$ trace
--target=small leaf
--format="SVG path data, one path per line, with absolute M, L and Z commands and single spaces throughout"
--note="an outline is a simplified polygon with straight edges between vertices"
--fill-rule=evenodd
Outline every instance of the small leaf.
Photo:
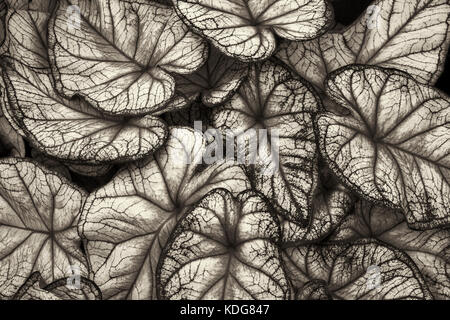
M 286 249 L 283 253 L 283 257 L 286 263 L 286 269 L 293 285 L 297 290 L 297 299 L 317 299 L 374 300 L 432 299 L 431 294 L 414 262 L 402 252 L 371 240 L 360 240 L 353 243 L 328 244 L 293 247 Z
M 100 288 L 105 299 L 156 299 L 156 285 L 155 280 L 156 268 L 161 252 L 177 221 L 198 201 L 208 192 L 216 188 L 225 188 L 237 193 L 248 189 L 249 185 L 242 169 L 233 163 L 220 162 L 205 167 L 201 162 L 206 147 L 204 139 L 200 133 L 188 128 L 173 128 L 167 144 L 151 158 L 130 165 L 118 173 L 108 184 L 92 193 L 86 202 L 79 225 L 79 233 L 88 240 L 87 251 L 94 274 L 94 281 Z
M 183 20 L 195 30 L 210 40 L 219 50 L 228 55 L 247 62 L 266 59 L 272 55 L 276 46 L 275 34 L 283 38 L 294 40 L 306 40 L 316 37 L 325 31 L 331 23 L 333 14 L 327 2 L 322 0 L 301 1 L 297 0 L 274 0 L 270 1 L 224 0 L 219 1 L 199 0 L 173 0 L 177 12 Z
M 366 198 L 396 208 L 402 208 L 411 227 L 424 229 L 448 225 L 450 221 L 450 156 L 448 147 L 450 143 L 450 98 L 433 88 L 419 83 L 406 74 L 390 69 L 383 69 L 375 67 L 349 66 L 331 74 L 327 82 L 327 94 L 337 103 L 351 111 L 351 116 L 342 116 L 327 112 L 316 119 L 320 137 L 319 141 L 322 154 L 333 170 L 345 183 Z
M 70 183 L 64 178 L 32 162 L 15 158 L 0 159 L 0 291 L 0 298 L 11 297 L 31 274 L 35 271 L 39 271 L 45 282 L 49 283 L 72 274 L 71 269 L 75 265 L 80 271 L 81 276 L 87 276 L 87 270 L 85 258 L 79 248 L 80 242 L 77 232 L 77 225 L 82 205 L 87 195 L 81 190 Z
M 174 95 L 175 82 L 171 73 L 180 74 L 193 73 L 207 60 L 207 47 L 201 38 L 188 30 L 170 7 L 142 0 L 135 1 L 103 0 L 84 0 L 72 1 L 64 0 L 58 2 L 57 10 L 50 21 L 49 32 L 49 43 L 53 74 L 59 90 L 68 96 L 81 95 L 94 106 L 107 113 L 133 115 L 148 113 L 154 115 L 167 111 L 164 106 Z M 79 15 L 70 14 L 69 5 L 76 5 L 79 9 Z
M 418 0 L 376 0 L 358 20 L 342 31 L 329 33 L 313 40 L 301 42 L 282 42 L 276 56 L 300 75 L 320 88 L 324 86 L 323 82 L 328 74 L 341 67 L 352 64 L 368 64 L 382 67 L 395 68 L 407 72 L 420 82 L 434 84 L 444 69 L 444 64 L 450 42 L 449 22 L 450 6 L 447 0 L 432 0 L 428 1 Z
M 230 192 L 225 190 L 215 190 L 204 197 L 193 210 L 186 215 L 176 228 L 163 254 L 158 271 L 159 289 L 158 294 L 162 299 L 215 300 L 272 300 L 287 299 L 289 295 L 289 286 L 282 267 L 280 251 L 277 246 L 280 236 L 278 223 L 261 197 L 252 192 L 246 192 L 234 198 Z

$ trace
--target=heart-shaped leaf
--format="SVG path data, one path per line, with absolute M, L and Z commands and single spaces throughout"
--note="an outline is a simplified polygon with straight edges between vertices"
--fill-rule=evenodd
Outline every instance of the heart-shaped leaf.
M 437 299 L 450 299 L 450 229 L 436 229 L 423 231 L 413 230 L 408 227 L 402 214 L 394 210 L 373 205 L 363 200 L 357 203 L 356 208 L 354 213 L 345 218 L 330 240 L 337 241 L 354 241 L 358 239 L 366 237 L 375 238 L 388 244 L 405 253 L 414 261 L 433 295 Z
M 425 299 L 433 299 L 430 292 L 414 262 L 402 252 L 384 245 L 372 240 L 360 240 L 353 243 L 349 243 L 292 247 L 284 250 L 283 257 L 286 263 L 286 270 L 294 286 L 297 290 L 297 299 L 303 300 L 314 299 L 376 300 Z
M 105 116 L 80 99 L 68 99 L 61 97 L 54 88 L 50 72 L 47 51 L 46 37 L 48 17 L 47 13 L 32 11 L 17 11 L 10 15 L 8 25 L 10 37 L 8 54 L 9 58 L 9 64 L 4 66 L 3 78 L 7 88 L 6 93 L 7 103 L 6 107 L 8 116 L 15 118 L 9 122 L 20 127 L 28 140 L 39 150 L 51 156 L 62 160 L 79 161 L 93 163 L 117 162 L 142 158 L 150 153 L 163 144 L 168 134 L 165 124 L 159 119 L 150 115 L 140 118 L 121 119 Z
M 399 69 L 412 75 L 419 81 L 425 83 L 435 83 L 444 69 L 444 64 L 450 42 L 449 22 L 450 6 L 447 0 L 431 0 L 427 1 L 419 0 L 376 0 L 369 6 L 364 14 L 354 23 L 340 32 L 332 32 L 310 41 L 298 42 L 283 42 L 276 55 L 300 75 L 320 88 L 323 88 L 323 82 L 329 73 L 341 67 L 351 64 L 367 64 Z
M 87 269 L 85 259 L 80 249 L 81 241 L 77 233 L 77 225 L 82 205 L 87 195 L 64 178 L 32 162 L 15 158 L 0 159 L 0 298 L 11 297 L 34 271 L 39 271 L 47 284 L 59 279 L 72 275 L 72 269 L 78 268 L 80 276 L 87 276 Z
M 317 120 L 320 148 L 323 155 L 334 171 L 345 183 L 366 198 L 393 207 L 403 209 L 409 225 L 415 228 L 431 228 L 450 224 L 450 155 L 448 146 L 450 145 L 450 98 L 433 88 L 420 84 L 407 74 L 390 69 L 383 69 L 375 67 L 349 66 L 331 74 L 327 82 L 327 94 L 337 103 L 349 109 L 351 116 L 343 116 L 327 113 L 319 116 Z
M 213 117 L 214 126 L 222 131 L 223 136 L 231 135 L 236 138 L 238 157 L 248 158 L 247 173 L 256 190 L 264 194 L 281 213 L 293 221 L 305 224 L 310 214 L 312 197 L 318 179 L 317 166 L 317 154 L 312 117 L 320 108 L 320 100 L 306 83 L 294 78 L 287 69 L 268 61 L 261 64 L 252 65 L 248 78 L 244 81 L 239 90 L 225 106 L 214 110 Z M 247 152 L 240 141 L 246 141 L 250 144 L 257 140 L 257 154 L 244 154 Z
M 285 299 L 289 297 L 289 289 L 281 261 L 281 256 L 278 246 L 280 235 L 278 223 L 261 197 L 252 192 L 246 192 L 234 198 L 230 192 L 225 190 L 214 190 L 200 201 L 180 222 L 163 253 L 158 272 L 158 294 L 162 299 L 215 300 L 268 300 Z
M 204 41 L 189 30 L 177 16 L 172 8 L 143 0 L 134 1 L 110 0 L 82 0 L 74 1 L 64 0 L 58 2 L 58 7 L 50 22 L 49 31 L 49 44 L 53 73 L 60 91 L 69 96 L 77 94 L 82 96 L 94 106 L 108 113 L 133 115 L 147 113 L 155 115 L 167 111 L 164 106 L 174 95 L 175 81 L 170 73 L 183 74 L 191 73 L 198 69 L 207 59 L 207 48 Z
M 275 34 L 283 38 L 294 40 L 306 40 L 316 37 L 324 32 L 331 23 L 333 14 L 327 2 L 323 0 L 313 0 L 309 1 L 293 0 L 252 1 L 244 0 L 223 0 L 219 1 L 201 0 L 174 0 L 174 5 L 181 18 L 196 31 L 208 38 L 216 47 L 226 54 L 244 61 L 253 61 L 266 59 L 272 55 L 276 47 Z
M 205 167 L 202 163 L 202 157 L 205 150 L 205 141 L 201 134 L 189 128 L 174 128 L 166 145 L 152 157 L 121 170 L 108 184 L 91 194 L 85 204 L 79 228 L 80 234 L 88 240 L 87 250 L 94 275 L 94 281 L 100 288 L 105 299 L 156 299 L 156 287 L 155 280 L 156 268 L 161 252 L 177 221 L 198 201 L 208 192 L 216 188 L 226 188 L 235 192 L 245 191 L 249 186 L 242 169 L 232 163 L 221 162 Z

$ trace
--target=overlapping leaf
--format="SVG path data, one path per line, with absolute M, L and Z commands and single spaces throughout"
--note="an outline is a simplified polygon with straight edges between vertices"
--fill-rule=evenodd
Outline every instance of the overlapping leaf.
M 43 12 L 51 13 L 52 10 L 57 0 L 41 0 L 37 1 L 23 0 L 5 0 L 5 1 L 10 9 L 23 10 L 29 10 Z
M 446 0 L 376 0 L 359 19 L 350 26 L 339 32 L 331 32 L 311 41 L 297 42 L 284 42 L 277 53 L 277 57 L 287 64 L 300 75 L 320 88 L 323 88 L 323 82 L 328 74 L 341 67 L 354 63 L 375 65 L 383 67 L 396 68 L 411 74 L 419 81 L 425 83 L 435 83 L 444 69 L 444 63 L 450 41 L 449 23 L 450 15 L 450 3 Z
M 0 88 L 1 95 L 0 100 L 1 109 L 0 110 L 0 156 L 10 156 L 25 157 L 25 146 L 23 138 L 14 128 L 9 122 L 5 115 L 3 114 L 3 110 L 5 109 L 3 100 L 4 98 L 4 92 L 3 88 Z M 0 86 L 3 84 L 0 82 Z
M 327 94 L 337 103 L 349 109 L 351 116 L 340 116 L 329 112 L 318 117 L 317 123 L 320 136 L 320 150 L 337 175 L 348 185 L 368 199 L 394 207 L 403 209 L 409 225 L 418 228 L 430 228 L 448 225 L 450 221 L 450 156 L 449 152 L 450 138 L 450 99 L 442 93 L 430 87 L 420 84 L 406 74 L 390 69 L 382 69 L 374 67 L 351 66 L 340 70 L 332 74 L 327 82 Z
M 294 40 L 304 40 L 316 37 L 324 32 L 331 24 L 332 12 L 327 2 L 323 0 L 313 0 L 309 1 L 299 0 L 272 0 L 268 1 L 226 0 L 220 1 L 198 0 L 173 0 L 174 4 L 178 14 L 196 31 L 208 38 L 216 47 L 226 54 L 247 62 L 266 59 L 272 55 L 276 47 L 275 34 L 283 38 Z
M 252 65 L 248 78 L 229 102 L 219 109 L 214 110 L 213 117 L 214 127 L 219 128 L 225 136 L 232 134 L 237 140 L 238 159 L 245 156 L 251 165 L 247 165 L 247 172 L 255 188 L 262 193 L 288 218 L 299 223 L 306 223 L 310 213 L 312 197 L 317 181 L 317 154 L 312 119 L 313 114 L 319 110 L 320 102 L 308 85 L 299 80 L 293 78 L 287 70 L 271 62 L 267 61 L 261 64 Z M 258 153 L 247 155 L 241 141 L 248 141 L 253 144 L 257 140 Z
M 175 126 L 190 127 L 195 128 L 196 122 L 201 125 L 201 130 L 202 132 L 206 131 L 209 127 L 212 127 L 211 120 L 212 108 L 206 107 L 202 103 L 198 103 L 194 102 L 192 105 L 185 109 L 169 112 L 163 115 L 163 118 L 169 126 Z
M 62 177 L 32 162 L 15 158 L 0 160 L 0 298 L 7 298 L 12 297 L 33 271 L 39 271 L 47 284 L 72 274 L 72 269 L 77 268 L 82 276 L 87 276 L 86 260 L 80 249 L 80 239 L 77 233 L 77 225 L 82 205 L 87 195 Z
M 167 106 L 171 108 L 179 107 L 188 105 L 200 96 L 203 104 L 207 106 L 212 107 L 222 104 L 231 98 L 247 75 L 249 66 L 245 64 L 222 54 L 215 48 L 211 46 L 209 57 L 206 63 L 197 72 L 187 75 L 175 75 L 176 88 L 175 95 L 172 102 Z
M 5 1 L 1 1 L 0 4 L 0 49 L 4 43 L 6 39 L 6 33 L 7 35 L 6 26 L 6 19 L 7 11 L 8 9 L 7 4 Z M 1 48 L 0 51 L 1 53 Z
M 413 230 L 408 227 L 402 214 L 394 210 L 373 205 L 363 200 L 358 202 L 354 213 L 345 218 L 340 226 L 330 239 L 334 241 L 354 241 L 361 238 L 375 238 L 394 247 L 408 255 L 416 264 L 435 299 L 450 299 L 450 229 L 437 229 L 422 231 Z
M 48 14 L 35 11 L 17 11 L 10 14 L 8 27 L 10 36 L 8 55 L 9 55 L 9 65 L 4 65 L 3 78 L 7 88 L 6 92 L 7 98 L 6 114 L 13 118 L 10 122 L 21 128 L 23 133 L 36 148 L 49 155 L 63 160 L 80 161 L 91 163 L 101 163 L 142 158 L 162 145 L 168 134 L 165 124 L 159 119 L 150 115 L 140 118 L 122 119 L 107 117 L 94 109 L 83 100 L 76 98 L 71 100 L 61 97 L 55 89 L 50 74 L 45 36 L 46 38 Z
M 297 299 L 303 300 L 314 299 L 377 300 L 424 299 L 432 299 L 432 296 L 422 276 L 413 261 L 402 252 L 371 240 L 360 240 L 353 243 L 303 246 L 288 248 L 283 252 L 287 273 L 290 277 L 293 285 L 297 290 Z
M 162 256 L 158 273 L 159 296 L 164 299 L 216 300 L 285 299 L 289 297 L 289 286 L 282 267 L 281 256 L 278 246 L 280 232 L 276 217 L 271 214 L 263 199 L 253 192 L 242 193 L 235 199 L 229 191 L 221 189 L 213 191 L 202 199 L 194 209 L 185 216 L 175 230 Z
M 100 288 L 105 299 L 156 299 L 155 273 L 161 252 L 177 221 L 198 201 L 208 192 L 216 188 L 225 188 L 235 192 L 246 190 L 248 185 L 245 175 L 240 167 L 232 163 L 221 162 L 208 166 L 202 165 L 202 157 L 205 150 L 205 141 L 200 133 L 188 128 L 174 128 L 166 145 L 151 158 L 131 165 L 117 174 L 112 181 L 89 196 L 83 211 L 79 229 L 80 234 L 88 240 L 87 250 L 94 276 L 94 281 Z
M 202 39 L 190 31 L 177 16 L 172 8 L 143 0 L 135 1 L 103 0 L 87 0 L 71 1 L 59 1 L 56 12 L 51 20 L 49 28 L 49 44 L 51 55 L 53 73 L 58 87 L 65 95 L 72 96 L 78 93 L 93 105 L 103 111 L 114 114 L 125 114 L 132 115 L 148 113 L 154 115 L 167 111 L 164 106 L 174 95 L 175 81 L 171 74 L 188 74 L 198 69 L 207 60 L 207 47 Z M 78 6 L 76 11 L 70 10 L 71 6 Z

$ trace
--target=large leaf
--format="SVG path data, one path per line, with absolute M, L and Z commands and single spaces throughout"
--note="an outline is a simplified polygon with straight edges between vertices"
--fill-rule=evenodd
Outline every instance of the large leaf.
M 320 138 L 320 150 L 336 174 L 348 185 L 366 198 L 393 207 L 403 209 L 409 225 L 415 228 L 430 228 L 450 224 L 450 155 L 448 146 L 450 145 L 450 99 L 442 93 L 430 87 L 418 83 L 411 77 L 395 70 L 372 67 L 351 66 L 334 72 L 327 81 L 327 94 L 337 103 L 349 109 L 351 116 L 340 116 L 329 112 L 318 117 L 317 122 Z
M 341 67 L 354 63 L 367 64 L 399 69 L 407 72 L 414 76 L 418 81 L 425 83 L 435 83 L 444 69 L 444 63 L 450 41 L 449 23 L 450 5 L 447 0 L 376 0 L 358 20 L 340 32 L 332 32 L 311 41 L 282 43 L 276 55 L 300 75 L 322 89 L 326 75 Z
M 281 37 L 292 40 L 304 40 L 316 37 L 324 32 L 331 23 L 333 14 L 327 2 L 323 0 L 313 0 L 309 1 L 299 0 L 266 0 L 262 1 L 232 0 L 213 1 L 207 0 L 173 0 L 174 4 L 178 14 L 196 31 L 208 38 L 214 45 L 227 55 L 246 61 L 262 60 L 271 56 L 276 48 L 275 34 Z
M 330 239 L 336 241 L 354 241 L 358 239 L 366 237 L 375 238 L 394 247 L 408 255 L 415 263 L 423 276 L 433 295 L 437 299 L 450 299 L 450 229 L 437 229 L 422 231 L 413 230 L 408 227 L 402 214 L 394 210 L 373 205 L 363 200 L 357 203 L 355 212 L 344 219 L 342 223 L 338 229 Z
M 278 223 L 261 197 L 252 192 L 245 192 L 236 198 L 228 191 L 222 189 L 213 191 L 202 199 L 180 222 L 163 253 L 158 271 L 158 295 L 163 299 L 214 300 L 285 299 L 289 297 L 289 286 L 282 267 L 281 256 L 278 246 L 280 235 Z
M 82 205 L 87 195 L 62 177 L 32 162 L 13 158 L 0 160 L 0 298 L 11 297 L 34 271 L 39 271 L 45 282 L 50 283 L 58 279 L 70 276 L 74 267 L 78 268 L 81 276 L 87 276 L 87 271 L 85 259 L 80 249 L 81 241 L 77 233 L 77 225 Z
M 229 102 L 222 107 L 214 110 L 213 117 L 214 127 L 219 128 L 225 137 L 231 133 L 242 147 L 242 140 L 258 140 L 258 153 L 253 164 L 247 166 L 247 172 L 255 188 L 262 193 L 287 217 L 300 223 L 306 223 L 311 210 L 312 197 L 317 181 L 317 153 L 312 119 L 312 115 L 319 110 L 320 101 L 306 83 L 293 78 L 289 71 L 267 60 L 267 62 L 252 65 L 248 78 Z M 238 157 L 246 155 L 244 148 L 237 146 Z M 254 129 L 258 137 L 254 137 L 248 129 Z M 257 139 L 261 135 L 266 135 L 267 141 Z M 249 159 L 254 156 L 250 154 Z
M 47 51 L 46 37 L 48 17 L 47 13 L 32 11 L 18 11 L 12 13 L 9 18 L 9 31 L 10 37 L 8 53 L 9 59 L 9 64 L 4 66 L 3 78 L 7 88 L 6 114 L 13 118 L 10 122 L 21 128 L 23 133 L 36 148 L 49 155 L 63 160 L 82 161 L 92 163 L 98 163 L 142 158 L 162 145 L 168 134 L 165 124 L 159 119 L 150 115 L 140 118 L 132 118 L 125 120 L 116 118 L 106 117 L 79 98 L 69 100 L 60 96 L 54 88 L 50 73 Z
M 154 115 L 166 111 L 164 106 L 174 95 L 175 80 L 170 73 L 183 74 L 191 73 L 199 68 L 207 59 L 207 47 L 201 38 L 189 31 L 171 8 L 144 0 L 132 1 L 106 0 L 86 0 L 72 1 L 64 0 L 59 2 L 58 7 L 50 23 L 49 39 L 53 73 L 60 91 L 69 96 L 78 94 L 84 97 L 94 106 L 109 113 L 133 115 L 147 113 Z M 68 8 L 71 4 L 79 7 L 79 15 L 74 17 Z M 79 25 L 73 25 L 74 19 Z
M 176 91 L 173 100 L 168 106 L 172 108 L 188 105 L 200 96 L 202 103 L 207 106 L 212 107 L 222 104 L 231 98 L 247 75 L 248 71 L 248 65 L 226 56 L 213 47 L 211 47 L 209 57 L 206 63 L 199 70 L 192 74 L 186 75 L 175 75 Z
M 89 196 L 83 211 L 79 229 L 80 234 L 88 240 L 87 250 L 94 275 L 94 281 L 99 286 L 105 299 L 156 299 L 155 277 L 157 264 L 162 250 L 176 223 L 188 210 L 208 192 L 215 188 L 226 188 L 235 192 L 245 191 L 248 187 L 245 175 L 240 167 L 223 161 L 206 167 L 201 163 L 205 147 L 205 141 L 200 133 L 188 128 L 174 128 L 166 145 L 151 158 L 131 165 L 121 171 L 105 186 L 100 188 Z
M 414 262 L 402 252 L 371 240 L 360 240 L 354 243 L 342 244 L 314 245 L 287 248 L 283 253 L 287 272 L 290 276 L 293 285 L 297 290 L 297 299 L 329 299 L 362 300 L 432 299 L 431 294 Z

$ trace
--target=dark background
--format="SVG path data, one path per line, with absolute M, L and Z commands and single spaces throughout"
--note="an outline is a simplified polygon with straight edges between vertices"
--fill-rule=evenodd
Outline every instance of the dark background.
M 336 21 L 344 25 L 349 25 L 359 17 L 366 9 L 370 4 L 373 0 L 330 0 L 334 8 Z M 446 58 L 445 68 L 443 73 L 435 85 L 435 86 L 449 95 L 450 95 L 449 75 L 450 67 L 449 54 L 447 54 L 447 60 Z

